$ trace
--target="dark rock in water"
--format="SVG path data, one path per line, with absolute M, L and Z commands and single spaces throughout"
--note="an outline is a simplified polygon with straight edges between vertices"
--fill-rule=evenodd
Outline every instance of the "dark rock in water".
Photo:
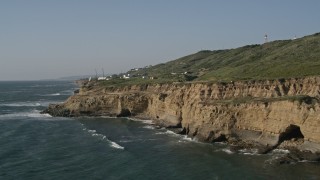
M 60 105 L 54 104 L 50 104 L 48 108 L 41 112 L 41 114 L 49 114 L 53 116 L 62 117 L 71 117 L 73 116 L 69 109 L 66 109 L 64 108 Z
M 259 154 L 265 154 L 269 152 L 273 149 L 273 147 L 265 146 L 255 142 L 251 141 L 245 141 L 237 139 L 230 139 L 229 137 L 228 142 L 230 145 L 230 150 L 233 152 L 239 152 L 244 149 L 251 150 L 249 149 L 254 150 Z
M 184 133 L 183 128 L 166 128 L 169 130 L 177 134 L 183 134 Z
M 307 153 L 309 154 L 305 154 L 304 157 L 305 160 L 313 162 L 317 162 L 320 163 L 320 153 Z
M 81 91 L 78 89 L 74 91 L 74 94 L 77 94 Z
M 316 162 L 320 162 L 320 153 L 313 153 L 309 151 L 301 151 L 297 149 L 291 149 L 289 154 L 291 158 L 299 161 L 305 161 Z
M 293 149 L 293 148 L 289 150 L 291 152 L 289 153 L 284 155 L 276 158 L 271 161 L 272 164 L 294 164 L 300 162 L 305 162 L 320 163 L 320 153 L 313 153 L 309 151 L 301 151 L 297 149 Z
M 272 164 L 294 164 L 300 162 L 315 162 L 320 163 L 320 153 L 314 153 L 310 151 L 302 151 L 296 148 L 296 146 L 293 146 L 285 148 L 289 150 L 289 154 L 283 154 L 269 161 Z M 271 152 L 276 148 L 279 146 L 265 146 L 255 142 L 249 141 L 245 141 L 237 139 L 228 139 L 228 141 L 230 145 L 230 150 L 233 152 L 238 153 L 244 150 L 250 150 L 248 151 L 255 149 L 257 154 L 266 154 Z
M 258 149 L 258 154 L 266 154 L 272 151 L 272 149 L 273 151 L 275 147 L 273 146 L 260 146 L 256 149 Z

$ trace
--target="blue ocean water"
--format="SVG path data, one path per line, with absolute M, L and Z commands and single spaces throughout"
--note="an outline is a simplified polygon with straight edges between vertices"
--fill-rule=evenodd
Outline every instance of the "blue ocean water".
M 0 179 L 139 179 L 191 179 L 320 179 L 320 168 L 319 164 L 301 162 L 296 164 L 280 165 L 269 163 L 275 158 L 286 152 L 281 151 L 266 155 L 258 155 L 244 150 L 242 154 L 235 154 L 230 152 L 226 144 L 216 144 L 200 143 L 181 135 L 177 135 L 165 129 L 157 129 L 151 121 L 123 118 L 93 117 L 69 118 L 54 117 L 39 113 L 51 103 L 63 102 L 70 96 L 77 87 L 72 82 L 62 81 L 30 81 L 28 82 L 0 82 Z

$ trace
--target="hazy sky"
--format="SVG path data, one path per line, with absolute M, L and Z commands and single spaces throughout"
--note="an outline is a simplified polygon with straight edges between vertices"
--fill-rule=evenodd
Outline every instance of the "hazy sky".
M 0 80 L 25 80 L 55 78 L 66 76 L 77 75 L 95 74 L 95 67 L 100 73 L 102 68 L 108 73 L 120 73 L 135 67 L 141 67 L 166 62 L 205 49 L 213 50 L 239 47 L 248 44 L 263 43 L 264 33 L 268 34 L 270 40 L 289 39 L 295 36 L 300 37 L 318 32 L 320 32 L 320 0 L 183 0 L 1 0 L 0 5 Z

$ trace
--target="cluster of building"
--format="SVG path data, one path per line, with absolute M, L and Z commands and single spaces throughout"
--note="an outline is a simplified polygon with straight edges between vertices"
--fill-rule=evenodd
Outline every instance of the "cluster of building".
M 156 79 L 156 77 L 150 76 L 152 77 L 145 75 L 147 74 L 133 74 L 133 75 L 128 72 L 134 72 L 138 71 L 142 69 L 151 67 L 151 65 L 147 66 L 143 67 L 145 68 L 136 68 L 130 69 L 127 73 L 113 74 L 115 75 L 105 76 L 99 76 L 99 78 L 97 74 L 95 79 L 99 81 L 107 81 L 113 79 L 127 79 L 134 78 L 151 79 Z M 90 77 L 89 80 L 90 81 L 94 78 Z

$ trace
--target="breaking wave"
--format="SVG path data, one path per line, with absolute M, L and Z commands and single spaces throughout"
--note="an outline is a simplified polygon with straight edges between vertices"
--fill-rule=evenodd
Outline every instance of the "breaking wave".
M 108 140 L 111 144 L 111 147 L 118 149 L 122 149 L 122 150 L 125 148 L 116 143 L 112 141 Z
M 52 117 L 51 115 L 47 114 L 41 114 L 39 110 L 33 110 L 29 112 L 23 112 L 8 114 L 4 114 L 0 115 L 1 118 L 5 118 L 7 119 L 19 117 L 28 117 L 37 118 Z
M 245 155 L 259 155 L 258 150 L 259 149 L 242 149 L 238 151 L 240 152 L 238 153 Z
M 166 131 L 154 133 L 159 135 L 164 134 L 176 136 L 180 136 L 180 135 L 173 132 L 174 131 L 166 130 Z
M 61 91 L 61 93 L 59 94 L 64 95 L 73 95 L 74 94 L 74 90 L 77 90 L 75 89 L 73 90 L 69 90 Z
M 62 91 L 57 93 L 45 94 L 38 94 L 38 96 L 59 96 L 64 95 L 64 96 L 68 95 L 69 96 L 74 94 L 73 91 L 69 90 L 65 90 L 67 91 Z
M 40 101 L 42 100 L 35 102 L 22 102 L 6 103 L 0 103 L 0 107 L 46 107 L 50 104 L 55 104 L 62 103 L 62 101 Z
M 124 150 L 124 147 L 120 145 L 113 141 L 112 141 L 105 136 L 105 135 L 97 133 L 96 130 L 92 130 L 85 128 L 82 129 L 85 131 L 86 131 L 92 135 L 90 136 L 97 137 L 101 140 L 104 140 L 108 142 L 110 146 L 110 147 L 118 149 Z M 82 125 L 83 127 L 83 124 Z
M 155 129 L 155 127 L 151 125 L 145 125 L 147 126 L 143 126 L 142 128 L 149 129 Z
M 144 120 L 133 118 L 126 118 L 132 121 L 143 122 L 141 123 L 153 125 L 154 124 L 152 120 Z
M 184 135 L 178 134 L 172 131 L 168 130 L 161 132 L 154 133 L 157 135 L 168 135 L 180 138 L 181 139 L 177 141 L 180 142 L 195 142 L 199 143 L 199 141 L 196 141 L 198 140 L 193 138 L 186 136 L 188 135 Z
M 62 94 L 58 93 L 54 93 L 52 94 L 48 94 L 48 96 L 60 96 Z
M 5 107 L 32 107 L 43 106 L 38 102 L 18 102 L 14 103 L 6 103 L 0 104 L 0 106 Z
M 227 148 L 224 148 L 216 151 L 221 151 L 226 153 L 229 154 L 234 154 L 234 152 Z
M 290 151 L 285 149 L 275 149 L 273 150 L 272 150 L 271 154 L 286 154 L 290 153 Z

